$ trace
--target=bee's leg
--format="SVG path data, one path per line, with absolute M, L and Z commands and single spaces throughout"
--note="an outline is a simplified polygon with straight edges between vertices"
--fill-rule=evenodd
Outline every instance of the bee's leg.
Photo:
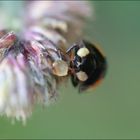
M 62 59 L 62 55 L 60 50 L 58 50 L 58 55 L 60 59 L 61 61 Z
M 71 75 L 71 81 L 73 86 L 76 87 L 78 86 L 79 82 L 79 81 L 75 75 Z
M 79 45 L 75 44 L 73 45 L 69 48 L 67 49 L 66 53 L 68 54 L 74 49 L 79 47 L 77 46 Z

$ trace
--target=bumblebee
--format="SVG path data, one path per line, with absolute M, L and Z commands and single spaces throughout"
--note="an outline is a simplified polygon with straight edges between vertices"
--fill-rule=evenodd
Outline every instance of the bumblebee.
M 100 82 L 102 78 L 104 78 L 106 72 L 107 66 L 107 62 L 105 57 L 97 47 L 93 44 L 89 43 L 89 42 L 84 40 L 79 43 L 75 44 L 67 50 L 67 53 L 71 55 L 71 57 L 72 55 L 70 64 L 71 72 L 71 80 L 74 87 L 79 87 L 79 92 L 81 92 L 91 87 L 95 87 L 95 85 Z M 73 52 L 73 56 L 72 54 Z

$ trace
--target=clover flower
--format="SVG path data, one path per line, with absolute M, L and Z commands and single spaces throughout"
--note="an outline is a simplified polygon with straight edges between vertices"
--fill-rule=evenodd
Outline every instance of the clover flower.
M 24 58 L 22 54 L 19 54 L 16 59 L 11 55 L 8 56 L 1 62 L 0 67 L 0 114 L 3 115 L 5 114 L 9 117 L 16 118 L 16 119 L 25 121 L 26 119 L 31 113 L 34 102 L 33 83 L 32 83 L 29 71 L 25 63 Z
M 35 105 L 36 104 L 40 103 L 44 105 L 49 104 L 56 100 L 58 96 L 58 88 L 60 84 L 63 79 L 67 79 L 69 72 L 69 66 L 70 60 L 67 59 L 66 50 L 69 44 L 81 36 L 81 31 L 84 22 L 86 18 L 90 15 L 91 11 L 90 7 L 87 2 L 73 1 L 72 2 L 68 1 L 25 1 L 25 5 L 24 9 L 27 13 L 23 18 L 22 22 L 25 22 L 20 25 L 24 25 L 16 35 L 13 31 L 9 32 L 9 30 L 1 30 L 0 33 L 0 115 L 5 115 L 8 117 L 19 120 L 25 121 L 31 114 Z

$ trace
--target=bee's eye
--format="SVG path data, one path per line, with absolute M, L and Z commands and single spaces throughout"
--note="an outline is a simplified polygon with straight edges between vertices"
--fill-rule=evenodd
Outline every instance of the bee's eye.
M 86 47 L 82 47 L 84 48 L 80 48 L 77 52 L 77 55 L 82 58 L 86 56 L 90 53 L 88 49 Z
M 88 75 L 83 71 L 80 71 L 76 73 L 77 78 L 81 81 L 82 81 L 82 82 L 87 80 L 88 79 Z

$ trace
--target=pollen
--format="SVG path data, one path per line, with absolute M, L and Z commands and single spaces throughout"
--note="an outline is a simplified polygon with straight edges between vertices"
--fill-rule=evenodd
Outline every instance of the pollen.
M 58 76 L 66 76 L 68 73 L 68 65 L 65 61 L 61 60 L 58 60 L 54 62 L 53 65 L 53 73 Z
M 81 58 L 87 56 L 89 54 L 89 50 L 85 47 L 81 48 L 78 50 L 77 55 L 81 57 Z
M 80 81 L 86 81 L 88 78 L 87 74 L 85 72 L 81 71 L 80 71 L 76 73 L 77 77 Z

